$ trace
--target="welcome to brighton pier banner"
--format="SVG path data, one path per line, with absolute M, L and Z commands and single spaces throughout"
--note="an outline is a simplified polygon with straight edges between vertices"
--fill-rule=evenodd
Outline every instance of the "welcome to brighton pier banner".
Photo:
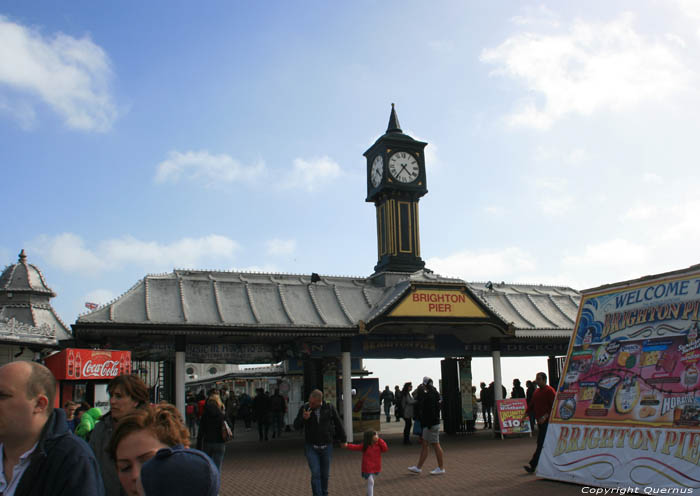
M 691 493 L 700 491 L 700 363 L 700 264 L 684 270 L 652 276 L 584 291 L 563 374 L 561 379 L 537 472 L 542 477 L 602 487 L 668 488 Z

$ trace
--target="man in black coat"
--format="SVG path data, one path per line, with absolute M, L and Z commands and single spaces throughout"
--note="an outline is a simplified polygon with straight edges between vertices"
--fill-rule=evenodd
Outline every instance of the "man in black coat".
M 319 390 L 313 390 L 310 394 L 308 402 L 301 406 L 294 422 L 294 427 L 298 430 L 304 427 L 305 447 L 305 453 L 311 473 L 311 486 L 313 496 L 328 496 L 328 482 L 330 471 L 330 463 L 332 455 L 333 441 L 339 441 L 344 447 L 346 443 L 346 435 L 339 414 L 333 405 L 323 401 L 323 393 Z
M 91 495 L 104 496 L 105 492 L 98 465 L 93 453 L 87 444 L 68 430 L 64 410 L 54 408 L 56 381 L 51 372 L 44 366 L 34 362 L 19 361 L 0 366 L 0 456 L 3 462 L 3 470 L 0 476 L 0 493 L 18 496 L 38 496 L 43 495 L 72 496 Z

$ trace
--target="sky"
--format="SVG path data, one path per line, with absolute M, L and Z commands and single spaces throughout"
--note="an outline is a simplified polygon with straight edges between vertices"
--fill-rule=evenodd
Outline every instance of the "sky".
M 554 284 L 582 289 L 697 264 L 700 169 L 697 165 L 700 58 L 700 4 L 694 1 L 486 2 L 359 1 L 355 2 L 167 2 L 7 1 L 0 4 L 0 163 L 7 216 L 0 235 L 0 262 L 13 264 L 22 248 L 58 296 L 51 301 L 63 320 L 71 325 L 88 302 L 109 303 L 146 275 L 187 268 L 369 276 L 376 262 L 375 208 L 366 201 L 366 163 L 362 154 L 386 129 L 391 103 L 395 103 L 403 131 L 427 143 L 426 158 L 428 194 L 420 200 L 422 256 L 428 268 L 442 275 L 477 281 Z M 410 362 L 368 361 L 368 369 L 380 370 L 388 382 L 400 384 L 416 369 Z M 545 359 L 504 362 L 504 384 L 545 368 Z M 491 380 L 490 360 L 475 361 L 475 381 Z M 439 371 L 437 359 L 421 363 L 421 369 Z

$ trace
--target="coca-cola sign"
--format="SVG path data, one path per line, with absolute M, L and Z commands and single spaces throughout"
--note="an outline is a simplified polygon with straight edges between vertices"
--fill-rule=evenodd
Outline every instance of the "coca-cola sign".
M 93 363 L 92 360 L 88 360 L 83 367 L 82 373 L 83 377 L 88 378 L 111 377 L 115 377 L 119 375 L 119 361 L 107 360 L 102 363 Z
M 68 348 L 45 359 L 45 363 L 58 380 L 98 380 L 111 379 L 120 375 L 131 373 L 131 352 L 114 350 L 93 350 Z

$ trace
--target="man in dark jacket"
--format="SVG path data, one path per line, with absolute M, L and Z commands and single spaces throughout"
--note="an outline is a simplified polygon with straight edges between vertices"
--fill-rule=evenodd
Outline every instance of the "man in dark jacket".
M 272 417 L 272 431 L 273 429 L 272 438 L 280 437 L 283 429 L 285 426 L 284 416 L 287 410 L 286 399 L 280 394 L 279 389 L 275 389 L 274 394 L 270 397 L 270 401 Z
M 64 410 L 54 408 L 56 382 L 51 372 L 44 366 L 34 362 L 11 362 L 0 368 L 0 456 L 4 467 L 0 475 L 0 494 L 22 496 L 58 495 L 73 496 L 104 495 L 104 487 L 96 460 L 89 446 L 81 439 L 68 431 Z
M 480 399 L 482 403 L 482 413 L 484 421 L 484 429 L 491 428 L 492 426 L 492 413 L 494 400 L 493 395 L 493 389 L 485 386 L 487 385 L 483 382 L 481 382 L 480 387 L 481 388 L 480 395 Z
M 390 390 L 390 386 L 387 385 L 384 391 L 380 395 L 379 399 L 381 404 L 382 402 L 383 404 L 387 422 L 391 422 L 391 412 L 390 414 L 391 407 L 395 400 L 394 393 Z
M 270 397 L 261 387 L 256 390 L 257 394 L 253 400 L 253 410 L 258 427 L 259 437 L 259 441 L 268 441 L 269 430 L 271 422 L 271 404 Z
M 305 453 L 311 473 L 311 486 L 313 496 L 328 496 L 328 483 L 333 440 L 338 441 L 344 446 L 346 445 L 346 436 L 340 416 L 334 406 L 323 401 L 323 393 L 319 390 L 312 390 L 308 402 L 301 406 L 294 422 L 294 427 L 298 430 L 304 427 L 305 445 Z
M 418 415 L 422 428 L 421 440 L 422 448 L 418 463 L 414 466 L 408 468 L 409 471 L 417 474 L 421 473 L 423 465 L 427 458 L 430 446 L 435 452 L 438 466 L 429 473 L 432 475 L 441 475 L 445 473 L 443 458 L 443 451 L 439 443 L 440 417 L 440 395 L 433 385 L 433 381 L 428 377 L 424 377 L 423 382 L 424 388 L 424 392 L 418 395 L 417 401 Z

